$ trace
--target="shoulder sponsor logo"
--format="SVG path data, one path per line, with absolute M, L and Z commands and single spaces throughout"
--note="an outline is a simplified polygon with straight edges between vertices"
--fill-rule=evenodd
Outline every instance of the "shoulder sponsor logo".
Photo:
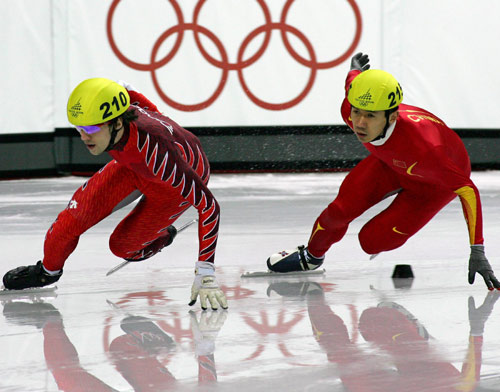
M 400 110 L 400 113 L 408 113 L 407 118 L 414 122 L 419 122 L 423 120 L 427 120 L 438 124 L 445 125 L 443 124 L 444 123 L 434 116 L 432 114 L 414 110 Z

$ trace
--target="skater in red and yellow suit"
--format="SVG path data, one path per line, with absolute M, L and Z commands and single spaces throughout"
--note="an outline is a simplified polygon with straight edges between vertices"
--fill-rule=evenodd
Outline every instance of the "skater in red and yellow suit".
M 370 208 L 389 196 L 397 194 L 389 207 L 377 215 L 364 225 L 359 234 L 360 245 L 366 253 L 373 255 L 398 248 L 432 219 L 440 210 L 458 195 L 461 201 L 469 234 L 471 250 L 469 265 L 469 283 L 473 284 L 476 271 L 480 273 L 489 289 L 500 288 L 500 283 L 496 278 L 484 252 L 483 228 L 481 202 L 478 190 L 470 178 L 471 170 L 469 156 L 459 136 L 440 119 L 426 110 L 413 106 L 402 104 L 403 89 L 392 75 L 382 70 L 370 70 L 368 56 L 359 53 L 353 57 L 345 86 L 346 95 L 341 107 L 341 113 L 344 120 L 371 154 L 359 163 L 345 178 L 336 197 L 319 216 L 314 224 L 307 248 L 301 247 L 293 251 L 273 255 L 267 260 L 270 270 L 281 272 L 299 270 L 316 269 L 322 264 L 325 254 L 332 245 L 343 238 L 350 223 Z

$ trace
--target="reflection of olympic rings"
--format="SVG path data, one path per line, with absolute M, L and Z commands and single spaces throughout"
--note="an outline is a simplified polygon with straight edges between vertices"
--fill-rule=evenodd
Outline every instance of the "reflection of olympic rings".
M 171 27 L 161 34 L 153 46 L 149 63 L 139 63 L 131 60 L 124 55 L 118 47 L 113 36 L 112 29 L 113 17 L 120 0 L 113 0 L 107 16 L 107 33 L 110 46 L 117 57 L 126 65 L 135 70 L 151 72 L 153 83 L 157 92 L 164 101 L 172 107 L 182 111 L 197 111 L 208 107 L 217 99 L 223 90 L 228 77 L 228 71 L 235 70 L 238 74 L 238 78 L 243 90 L 250 100 L 260 107 L 270 110 L 281 110 L 290 108 L 301 102 L 307 95 L 313 86 L 318 69 L 327 69 L 339 65 L 351 56 L 360 40 L 362 27 L 361 15 L 355 0 L 347 0 L 354 13 L 356 22 L 356 29 L 354 37 L 348 49 L 338 57 L 326 62 L 318 62 L 313 46 L 304 34 L 296 28 L 286 23 L 287 15 L 294 0 L 288 0 L 283 8 L 279 22 L 273 24 L 269 10 L 264 0 L 256 0 L 263 12 L 265 23 L 251 31 L 239 46 L 236 63 L 230 63 L 224 46 L 218 37 L 208 29 L 198 24 L 198 17 L 206 0 L 198 0 L 194 10 L 192 23 L 185 23 L 181 8 L 176 0 L 169 0 L 174 10 L 177 20 L 177 25 Z M 267 49 L 271 36 L 272 30 L 278 30 L 281 34 L 282 40 L 286 49 L 293 59 L 304 66 L 310 68 L 310 74 L 305 87 L 296 97 L 288 101 L 280 103 L 271 103 L 261 100 L 251 92 L 243 76 L 243 70 L 258 61 Z M 193 31 L 195 42 L 200 52 L 207 62 L 222 70 L 221 79 L 212 95 L 204 101 L 196 104 L 181 104 L 168 97 L 162 90 L 157 78 L 156 70 L 164 66 L 173 59 L 180 47 L 185 31 Z M 261 33 L 265 34 L 259 49 L 250 58 L 243 60 L 245 50 L 253 39 Z M 156 59 L 159 49 L 166 39 L 174 33 L 178 33 L 175 42 L 171 50 L 162 59 Z M 298 38 L 306 48 L 309 59 L 304 58 L 297 53 L 290 44 L 287 32 Z M 199 34 L 206 36 L 215 45 L 222 59 L 216 60 L 204 49 Z

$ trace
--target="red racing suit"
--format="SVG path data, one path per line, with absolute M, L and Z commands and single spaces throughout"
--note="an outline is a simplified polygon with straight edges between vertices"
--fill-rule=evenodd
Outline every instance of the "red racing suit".
M 359 234 L 360 244 L 365 252 L 373 254 L 394 249 L 402 245 L 419 230 L 440 210 L 458 195 L 460 199 L 467 224 L 471 245 L 483 244 L 482 212 L 479 191 L 470 178 L 471 170 L 469 156 L 459 136 L 440 119 L 426 110 L 401 103 L 395 126 L 389 127 L 387 134 L 380 140 L 363 144 L 371 154 L 359 163 L 345 178 L 334 201 L 323 211 L 314 224 L 308 247 L 312 255 L 319 257 L 325 254 L 332 244 L 339 241 L 344 235 L 350 222 L 374 205 L 390 195 L 398 194 L 390 206 L 365 224 Z M 351 82 L 360 72 L 350 71 L 346 80 L 346 96 L 341 107 L 341 114 L 346 124 L 352 129 L 353 125 L 350 116 L 351 106 L 347 99 L 347 92 Z
M 77 190 L 65 210 L 61 212 L 47 233 L 44 245 L 44 266 L 49 270 L 59 270 L 76 247 L 81 234 L 122 206 L 135 194 L 142 194 L 142 198 L 132 211 L 119 223 L 110 238 L 110 250 L 119 257 L 140 260 L 150 257 L 161 250 L 169 236 L 166 230 L 185 210 L 193 205 L 198 211 L 199 261 L 214 262 L 218 233 L 220 209 L 216 200 L 207 186 L 210 170 L 208 160 L 197 137 L 160 113 L 155 106 L 140 93 L 129 91 L 132 104 L 129 110 L 134 110 L 138 118 L 130 123 L 120 140 L 108 152 L 114 159 Z

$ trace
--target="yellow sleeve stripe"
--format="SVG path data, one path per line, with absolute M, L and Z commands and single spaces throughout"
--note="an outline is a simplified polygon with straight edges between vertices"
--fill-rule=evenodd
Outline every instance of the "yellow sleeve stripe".
M 464 186 L 454 191 L 461 199 L 464 210 L 464 214 L 468 225 L 470 241 L 470 245 L 475 243 L 475 232 L 477 216 L 477 202 L 475 193 L 473 188 L 469 186 Z

